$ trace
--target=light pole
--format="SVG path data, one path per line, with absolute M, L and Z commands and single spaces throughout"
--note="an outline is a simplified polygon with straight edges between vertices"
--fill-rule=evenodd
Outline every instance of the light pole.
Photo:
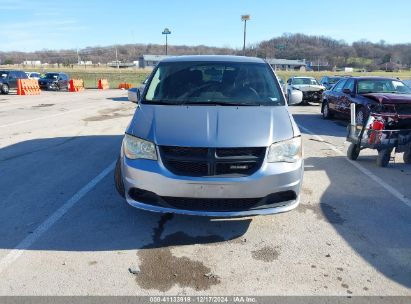
M 167 28 L 165 28 L 162 33 L 162 34 L 166 36 L 165 52 L 167 56 L 168 53 L 168 38 L 167 38 L 170 33 L 171 35 L 171 31 Z
M 247 21 L 251 20 L 250 19 L 250 15 L 242 15 L 241 18 L 242 21 L 244 21 L 244 33 L 243 50 L 243 54 L 245 57 L 245 53 L 246 37 L 246 25 Z

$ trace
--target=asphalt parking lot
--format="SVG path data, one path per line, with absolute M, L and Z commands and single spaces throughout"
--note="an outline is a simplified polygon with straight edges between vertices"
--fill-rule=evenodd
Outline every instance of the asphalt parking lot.
M 303 133 L 305 160 L 305 175 L 301 205 L 292 212 L 270 216 L 234 219 L 219 219 L 157 214 L 138 210 L 127 205 L 115 191 L 112 171 L 119 152 L 122 135 L 137 105 L 127 101 L 126 91 L 116 90 L 100 91 L 89 90 L 80 93 L 44 92 L 38 96 L 0 95 L 0 295 L 156 295 L 160 294 L 187 295 L 199 294 L 218 295 L 411 295 L 411 166 L 403 164 L 401 154 L 386 168 L 376 168 L 374 151 L 364 151 L 357 162 L 348 161 L 345 155 L 345 123 L 341 121 L 326 121 L 321 119 L 318 106 L 293 106 L 291 110 Z

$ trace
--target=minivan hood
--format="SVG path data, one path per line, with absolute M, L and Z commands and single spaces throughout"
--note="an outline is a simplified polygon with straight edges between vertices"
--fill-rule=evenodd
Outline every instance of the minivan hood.
M 276 142 L 293 138 L 294 132 L 291 117 L 286 106 L 275 106 L 271 107 L 259 106 L 242 106 L 238 107 L 232 106 L 185 106 L 153 105 L 141 104 L 137 109 L 126 133 L 154 142 L 159 145 L 198 147 L 266 147 Z

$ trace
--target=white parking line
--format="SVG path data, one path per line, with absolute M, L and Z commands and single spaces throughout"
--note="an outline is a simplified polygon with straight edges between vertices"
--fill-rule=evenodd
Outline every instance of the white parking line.
M 94 106 L 83 107 L 83 108 L 67 111 L 60 113 L 58 113 L 51 115 L 39 117 L 33 119 L 15 122 L 3 125 L 0 125 L 0 128 L 14 126 L 31 122 L 40 120 L 52 118 L 75 112 L 82 111 L 89 108 L 95 107 L 97 105 L 92 105 Z
M 370 171 L 357 162 L 349 159 L 345 157 L 346 160 L 364 174 L 366 175 L 381 186 L 391 194 L 406 205 L 411 208 L 411 200 L 404 195 L 393 187 L 391 186 L 375 175 Z M 328 142 L 327 142 L 321 137 L 317 135 L 308 129 L 299 125 L 299 128 L 305 132 L 313 136 L 317 140 L 321 142 L 338 154 L 344 156 L 345 154 L 335 146 Z
M 90 191 L 104 178 L 114 169 L 115 165 L 115 161 L 112 163 L 93 179 L 76 193 L 68 200 L 56 211 L 50 216 L 33 231 L 33 233 L 28 236 L 24 239 L 12 250 L 4 257 L 0 261 L 0 274 L 12 263 L 16 260 L 34 243 L 46 232 L 63 216 L 82 198 Z

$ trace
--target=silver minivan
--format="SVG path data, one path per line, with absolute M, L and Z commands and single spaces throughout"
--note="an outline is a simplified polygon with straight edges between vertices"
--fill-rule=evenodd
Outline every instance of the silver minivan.
M 164 59 L 154 69 L 141 96 L 137 90 L 138 106 L 125 134 L 115 172 L 115 182 L 118 192 L 134 207 L 151 211 L 220 217 L 232 217 L 270 214 L 288 211 L 298 206 L 303 175 L 303 164 L 301 134 L 289 111 L 283 92 L 271 67 L 263 59 L 235 56 L 183 56 Z M 289 103 L 301 103 L 302 95 L 298 91 L 289 96 Z

